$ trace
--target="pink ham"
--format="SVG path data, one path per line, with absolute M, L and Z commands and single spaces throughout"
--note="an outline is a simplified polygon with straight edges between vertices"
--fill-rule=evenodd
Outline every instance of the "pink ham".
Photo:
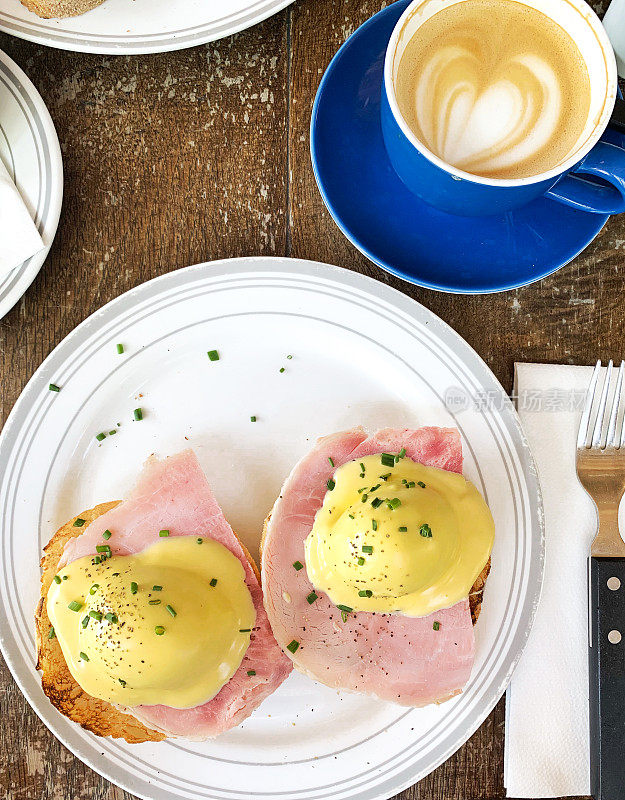
M 417 706 L 443 701 L 461 692 L 470 675 L 474 657 L 474 636 L 468 600 L 424 618 L 362 612 L 350 614 L 343 623 L 340 613 L 325 594 L 310 606 L 306 599 L 312 588 L 305 569 L 297 571 L 292 566 L 297 560 L 304 564 L 304 543 L 325 495 L 327 482 L 334 470 L 329 461 L 330 456 L 337 467 L 348 461 L 383 452 L 397 453 L 404 447 L 408 457 L 423 464 L 460 473 L 462 469 L 462 451 L 458 430 L 435 428 L 381 430 L 368 438 L 362 428 L 324 437 L 296 466 L 285 483 L 273 509 L 263 547 L 262 578 L 266 608 L 276 639 L 283 649 L 294 640 L 300 643 L 292 659 L 299 670 L 334 688 L 362 692 L 404 705 Z M 434 630 L 434 620 L 440 623 L 439 630 Z
M 127 710 L 147 726 L 171 736 L 200 740 L 213 737 L 237 725 L 250 715 L 287 677 L 293 667 L 274 640 L 262 599 L 262 592 L 254 570 L 215 499 L 205 476 L 193 451 L 187 450 L 162 461 L 151 460 L 144 469 L 135 488 L 123 503 L 95 520 L 80 537 L 70 540 L 64 550 L 61 566 L 86 555 L 92 555 L 103 541 L 102 534 L 107 528 L 115 534 L 107 541 L 115 555 L 135 553 L 159 541 L 159 530 L 168 529 L 171 536 L 207 536 L 223 544 L 240 560 L 245 569 L 246 579 L 256 610 L 256 622 L 249 647 L 237 672 L 212 700 L 202 705 L 188 709 L 177 709 L 165 706 L 141 706 Z M 255 670 L 256 674 L 250 677 L 247 670 Z

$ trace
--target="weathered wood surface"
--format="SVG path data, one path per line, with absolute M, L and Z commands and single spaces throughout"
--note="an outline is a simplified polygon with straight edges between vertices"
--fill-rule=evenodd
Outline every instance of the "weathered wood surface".
M 625 270 L 625 216 L 611 219 L 593 244 L 574 262 L 542 282 L 517 291 L 482 297 L 457 297 L 415 288 L 379 271 L 344 239 L 323 207 L 310 167 L 308 125 L 313 98 L 323 70 L 340 44 L 359 24 L 385 4 L 375 0 L 299 0 L 290 8 L 249 31 L 207 46 L 170 54 L 117 58 L 65 53 L 0 35 L 0 46 L 22 66 L 41 92 L 57 127 L 64 158 L 65 196 L 60 226 L 50 256 L 36 281 L 13 311 L 0 321 L 0 425 L 29 377 L 53 347 L 82 320 L 106 302 L 139 283 L 182 266 L 215 258 L 257 254 L 289 255 L 330 262 L 374 276 L 417 299 L 453 326 L 484 358 L 508 390 L 511 386 L 514 360 L 583 363 L 624 356 L 625 310 L 622 299 Z M 55 740 L 30 709 L 2 663 L 0 675 L 0 796 L 15 800 L 131 800 L 131 796 L 99 778 Z M 403 800 L 492 800 L 503 797 L 504 700 L 465 746 L 427 779 L 398 796 Z

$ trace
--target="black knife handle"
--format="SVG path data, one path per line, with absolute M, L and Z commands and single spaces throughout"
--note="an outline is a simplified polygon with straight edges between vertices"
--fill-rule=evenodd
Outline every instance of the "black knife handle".
M 625 558 L 603 558 L 591 557 L 590 562 L 590 630 L 589 668 L 591 793 L 595 800 L 623 800 L 625 796 Z

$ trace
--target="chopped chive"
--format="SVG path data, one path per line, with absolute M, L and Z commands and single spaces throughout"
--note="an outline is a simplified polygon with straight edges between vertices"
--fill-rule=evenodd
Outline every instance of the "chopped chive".
M 349 518 L 353 520 L 354 518 L 355 520 L 355 516 L 354 515 L 350 513 L 348 516 L 349 516 Z
M 377 484 L 373 486 L 368 490 L 371 492 L 373 492 L 380 488 L 380 484 Z
M 339 604 L 337 607 L 338 609 L 347 613 L 349 613 L 353 612 L 353 608 L 350 607 L 346 605 Z
M 433 630 L 438 631 L 440 628 L 440 622 L 436 621 L 433 624 Z
M 253 414 L 250 418 L 250 420 L 253 424 L 254 423 L 257 421 L 257 417 L 254 415 Z
M 391 466 L 391 467 L 395 465 L 395 456 L 384 452 L 381 456 L 381 462 L 383 466 Z
M 218 361 L 220 357 L 218 351 L 216 350 L 211 350 L 206 353 L 208 357 L 211 362 Z
M 405 457 L 406 453 L 406 449 L 402 447 L 397 456 L 399 459 L 403 459 Z
M 293 358 L 292 354 L 289 354 L 285 357 L 289 360 L 291 360 Z
M 68 580 L 69 575 L 63 575 L 62 578 L 62 580 Z
M 293 566 L 296 571 L 298 571 L 302 569 L 303 568 L 303 564 L 299 561 L 295 561 L 292 566 Z
M 89 623 L 89 619 L 90 619 L 89 615 L 86 615 L 81 621 L 81 625 L 83 629 L 87 628 L 87 627 Z
M 401 506 L 401 500 L 398 498 L 388 499 L 387 497 L 386 502 L 387 506 L 392 510 L 394 510 Z
M 298 641 L 294 640 L 292 640 L 287 646 L 287 648 L 290 652 L 294 654 L 300 646 Z
M 138 589 L 138 585 L 137 583 L 133 581 L 130 585 L 130 590 L 131 594 L 137 594 Z
M 285 372 L 285 368 L 283 367 L 281 367 L 279 371 L 280 373 L 284 373 Z
M 166 609 L 171 616 L 175 618 L 177 616 L 177 612 L 175 610 L 170 604 L 166 605 Z
M 96 583 L 92 585 L 89 590 L 90 595 L 96 594 L 95 593 L 99 587 L 99 584 Z
M 149 603 L 151 605 L 157 605 L 161 604 L 161 600 L 159 599 L 152 599 L 154 600 L 150 600 Z
M 102 534 L 103 538 L 106 540 L 110 539 L 112 535 L 111 531 L 107 529 Z
M 372 520 L 372 527 L 373 531 L 377 531 L 378 529 L 378 525 L 377 520 L 373 519 Z
M 411 481 L 406 484 L 407 488 L 415 488 L 416 485 L 414 481 Z
M 213 587 L 215 587 L 216 586 L 218 581 L 217 580 L 216 578 L 212 578 L 210 582 L 210 586 Z
M 239 632 L 242 633 L 246 633 L 251 632 L 251 629 L 249 628 L 247 629 L 239 629 Z
M 405 526 L 401 526 L 398 528 L 399 532 L 407 532 L 408 528 Z
M 432 536 L 432 532 L 430 527 L 427 523 L 423 523 L 425 524 L 422 524 L 419 531 L 421 536 L 425 538 L 431 538 Z
M 56 636 L 55 630 L 53 626 L 50 626 L 48 633 L 48 639 L 54 639 Z
M 341 618 L 343 623 L 345 623 L 347 620 L 349 615 L 347 611 L 341 610 Z
M 164 529 L 159 531 L 159 537 L 167 537 L 170 535 L 170 531 L 168 529 Z
M 309 604 L 312 604 L 317 598 L 318 600 L 318 595 L 313 591 L 307 595 L 306 599 Z
M 426 484 L 422 481 L 418 481 L 417 485 L 421 487 L 422 488 L 426 488 Z
M 118 622 L 118 618 L 116 614 L 110 612 L 106 614 L 105 614 L 104 618 L 108 621 L 113 624 L 115 624 Z
M 88 662 L 89 660 L 89 658 L 86 653 L 85 653 L 81 651 L 79 654 L 80 659 L 81 659 Z
M 327 482 L 327 488 L 330 492 L 331 491 L 335 488 L 335 482 L 333 479 L 329 479 Z
M 196 543 L 200 545 L 203 544 L 203 538 L 201 537 L 197 537 L 196 542 Z
M 365 485 L 357 490 L 359 494 L 366 491 L 367 489 L 367 487 Z
M 365 545 L 363 545 L 362 548 L 362 552 L 369 554 L 372 554 L 373 552 L 373 546 Z
M 95 556 L 92 560 L 92 563 L 93 565 L 100 564 L 102 560 L 99 556 Z
M 119 354 L 123 354 L 124 352 L 124 348 L 123 344 L 119 343 L 116 346 L 117 353 Z
M 247 675 L 251 677 L 256 675 L 256 671 L 252 669 L 247 671 Z
M 136 421 L 141 421 L 143 418 L 143 413 L 142 408 L 136 408 L 133 413 L 135 422 Z
M 371 504 L 373 508 L 377 508 L 381 505 L 383 501 L 381 498 L 377 497 L 372 500 Z
M 50 383 L 49 386 L 49 390 L 54 392 L 58 392 L 60 391 L 60 387 L 53 383 Z
M 111 550 L 110 545 L 97 545 L 95 550 L 99 553 L 104 553 L 108 555 L 106 556 L 110 556 L 111 552 Z
M 390 477 L 392 473 L 386 473 L 386 474 L 378 476 L 378 477 L 384 481 L 387 481 L 389 477 Z
M 335 463 L 332 458 L 333 457 L 328 457 L 328 460 L 330 464 L 333 468 L 335 467 Z
M 368 498 L 368 494 L 367 493 L 363 493 L 361 497 L 361 502 L 364 503 L 366 502 Z
M 360 590 L 357 594 L 361 597 L 371 598 L 373 594 L 372 590 L 366 589 L 368 590 Z
M 165 631 L 165 629 L 163 626 L 157 625 L 154 630 L 156 635 L 163 635 Z
M 101 432 L 95 436 L 96 440 L 100 442 L 104 440 L 106 438 L 106 434 L 103 432 Z
M 117 429 L 114 429 L 109 431 L 109 436 L 112 436 L 116 434 L 117 433 Z
M 153 585 L 152 590 L 155 591 L 162 591 L 162 588 L 164 588 L 160 585 Z
M 128 683 L 124 680 L 120 678 L 118 680 L 122 687 L 123 688 L 125 688 L 127 684 Z
M 359 475 L 360 478 L 364 478 L 365 477 L 365 473 L 363 472 L 362 471 Z
M 103 616 L 102 613 L 96 610 L 92 610 L 89 612 L 89 616 L 93 618 L 97 621 L 101 621 Z
M 78 601 L 73 600 L 68 604 L 68 608 L 73 611 L 77 612 L 81 610 L 83 604 Z
M 85 520 L 81 518 L 76 518 L 73 523 L 74 528 L 75 527 L 81 527 L 85 524 Z
M 357 562 L 359 566 L 363 566 L 365 563 L 365 559 L 362 557 L 358 557 Z
M 55 575 L 53 579 L 56 584 L 60 584 L 61 582 L 61 577 L 60 577 L 57 575 Z

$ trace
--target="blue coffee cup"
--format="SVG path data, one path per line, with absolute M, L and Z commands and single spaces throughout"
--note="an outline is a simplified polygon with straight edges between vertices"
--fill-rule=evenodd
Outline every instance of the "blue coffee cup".
M 598 17 L 583 0 L 519 0 L 524 4 L 538 10 L 552 19 L 569 33 L 577 45 L 588 69 L 590 88 L 589 112 L 582 134 L 566 160 L 551 170 L 531 177 L 506 179 L 483 177 L 464 171 L 444 162 L 417 138 L 401 114 L 395 91 L 397 70 L 406 45 L 421 25 L 438 11 L 465 0 L 416 0 L 405 9 L 394 30 L 386 52 L 381 104 L 381 120 L 385 145 L 392 165 L 404 184 L 416 195 L 429 204 L 448 213 L 465 216 L 481 216 L 498 214 L 518 208 L 544 195 L 578 209 L 599 214 L 612 214 L 625 212 L 625 149 L 600 140 L 614 110 L 618 88 L 615 57 L 607 35 Z

